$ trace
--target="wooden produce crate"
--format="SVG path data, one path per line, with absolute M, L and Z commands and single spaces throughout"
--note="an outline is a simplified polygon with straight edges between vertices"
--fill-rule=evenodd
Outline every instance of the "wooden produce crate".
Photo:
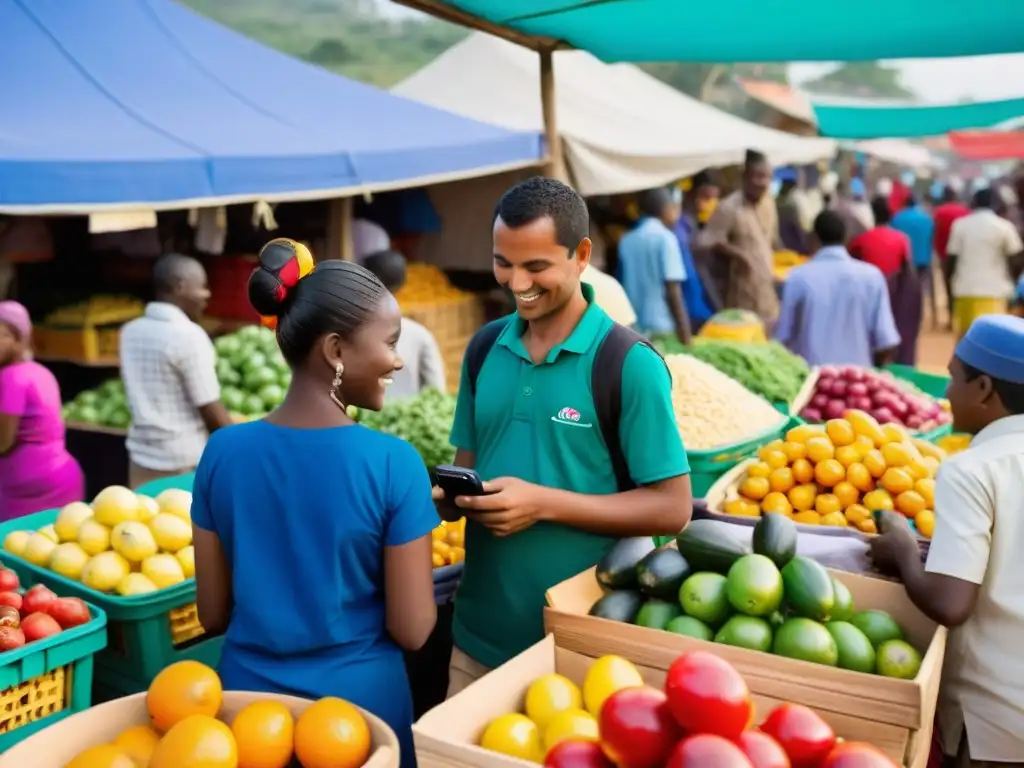
M 746 680 L 756 700 L 758 722 L 782 701 L 802 704 L 817 710 L 842 739 L 873 743 L 897 762 L 913 768 L 926 768 L 947 636 L 947 630 L 931 621 L 911 603 L 902 584 L 833 570 L 831 574 L 849 588 L 857 610 L 874 609 L 887 611 L 901 625 L 910 643 L 922 653 L 923 663 L 915 680 L 900 680 L 835 668 L 589 616 L 590 607 L 603 595 L 592 568 L 548 590 L 544 624 L 558 646 L 594 659 L 615 653 L 640 666 L 665 671 L 682 652 L 698 649 L 712 652 L 733 664 Z
M 483 325 L 484 317 L 482 300 L 476 295 L 468 294 L 458 298 L 446 298 L 436 303 L 427 303 L 415 302 L 402 307 L 403 315 L 424 325 L 433 335 L 442 349 L 450 342 L 466 340 Z
M 92 707 L 26 739 L 0 756 L 0 768 L 63 768 L 77 755 L 88 748 L 110 742 L 130 726 L 150 724 L 146 703 L 146 693 L 140 693 Z M 372 741 L 371 755 L 362 768 L 399 768 L 399 744 L 393 731 L 381 719 L 361 709 L 369 727 Z M 243 707 L 257 700 L 274 700 L 285 704 L 296 717 L 313 702 L 296 697 L 247 692 L 224 692 L 223 704 L 218 717 L 229 724 Z
M 41 360 L 62 361 L 91 365 L 118 366 L 118 344 L 120 325 L 114 326 L 63 327 L 39 326 L 33 332 L 33 342 L 37 358 Z
M 473 334 L 460 338 L 452 339 L 445 343 L 439 344 L 445 367 L 445 373 L 446 387 L 449 393 L 455 394 L 458 390 L 465 353 Z

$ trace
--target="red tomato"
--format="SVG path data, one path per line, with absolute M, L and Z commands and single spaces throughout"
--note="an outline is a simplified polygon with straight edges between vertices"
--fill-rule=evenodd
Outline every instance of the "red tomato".
M 0 627 L 0 652 L 19 648 L 25 645 L 26 641 L 25 637 L 21 629 L 9 626 Z
M 835 744 L 836 738 L 832 729 L 817 713 L 805 706 L 793 704 L 783 704 L 772 711 L 759 730 L 771 736 L 782 746 L 789 758 L 793 768 L 818 768 Z
M 670 708 L 676 720 L 690 734 L 710 733 L 734 740 L 751 725 L 753 714 L 753 703 L 745 681 L 732 665 L 715 655 L 701 651 L 692 651 L 678 658 L 668 670 L 665 686 Z
M 0 592 L 0 606 L 9 606 L 20 612 L 23 605 L 23 596 L 16 592 L 9 591 L 5 592 Z
M 900 768 L 894 761 L 875 747 L 869 744 L 852 742 L 838 744 L 830 751 L 821 768 Z
M 44 611 L 46 605 L 57 598 L 56 594 L 44 585 L 39 584 L 29 589 L 23 596 L 23 604 L 21 610 L 23 615 Z
M 42 612 L 28 614 L 21 622 L 21 630 L 24 634 L 26 642 L 31 642 L 58 634 L 62 631 L 61 627 L 55 619 L 47 614 Z
M 723 737 L 712 734 L 701 734 L 686 738 L 679 743 L 670 755 L 666 768 L 752 768 L 752 764 L 740 748 Z
M 0 568 L 0 592 L 11 592 L 20 588 L 20 581 L 17 573 L 12 570 L 4 568 Z
M 45 605 L 45 612 L 55 619 L 62 629 L 67 629 L 90 622 L 91 617 L 89 610 L 85 603 L 77 598 L 58 598 Z
M 603 752 L 599 743 L 591 740 L 566 740 L 559 743 L 547 753 L 544 764 L 545 768 L 615 768 L 608 759 Z
M 599 719 L 599 729 L 602 749 L 608 758 L 620 768 L 662 768 L 671 750 L 683 735 L 669 708 L 666 695 L 661 691 L 647 687 L 634 687 L 620 690 L 608 697 L 602 706 Z
M 754 768 L 790 768 L 790 761 L 786 753 L 778 742 L 768 735 L 758 731 L 744 731 L 737 740 L 738 745 L 750 761 Z

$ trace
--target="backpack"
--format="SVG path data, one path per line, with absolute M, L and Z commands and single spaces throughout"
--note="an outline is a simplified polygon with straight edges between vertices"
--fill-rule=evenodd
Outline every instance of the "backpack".
M 591 385 L 597 419 L 602 438 L 607 447 L 619 492 L 628 491 L 637 487 L 631 476 L 627 461 L 621 446 L 619 431 L 621 412 L 622 380 L 623 365 L 629 351 L 637 344 L 641 344 L 653 350 L 661 357 L 647 338 L 627 327 L 618 324 L 614 324 L 602 340 L 594 358 L 591 377 Z M 475 398 L 477 379 L 487 356 L 502 332 L 515 315 L 510 315 L 488 323 L 470 339 L 465 355 L 467 374 L 471 392 Z

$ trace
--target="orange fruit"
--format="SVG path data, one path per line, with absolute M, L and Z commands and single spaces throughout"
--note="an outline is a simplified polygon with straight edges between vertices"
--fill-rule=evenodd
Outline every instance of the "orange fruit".
M 146 702 L 152 725 L 161 733 L 165 733 L 177 723 L 192 715 L 204 715 L 214 718 L 221 708 L 223 694 L 221 681 L 213 669 L 197 661 L 187 660 L 172 664 L 159 672 L 150 685 L 146 698 Z
M 254 702 L 244 707 L 236 716 L 230 727 L 238 747 L 238 768 L 286 768 L 291 761 L 293 750 L 294 719 L 290 710 L 279 701 L 265 700 Z
M 736 498 L 725 502 L 723 506 L 723 510 L 727 515 L 748 516 L 756 517 L 760 515 L 760 507 L 755 503 L 742 498 Z
M 755 501 L 759 501 L 765 497 L 771 490 L 768 478 L 756 478 L 748 477 L 741 482 L 739 488 L 739 492 L 742 496 Z
M 815 500 L 817 493 L 817 487 L 812 483 L 807 483 L 795 487 L 788 492 L 787 498 L 795 511 L 800 512 L 811 510 L 814 508 Z
M 930 509 L 925 509 L 918 513 L 914 519 L 915 525 L 919 533 L 926 539 L 931 539 L 934 531 L 935 519 L 934 512 Z
M 894 510 L 894 502 L 892 497 L 886 490 L 879 488 L 865 494 L 862 500 L 862 504 L 872 512 L 880 510 Z
M 871 438 L 865 435 L 858 435 L 852 446 L 857 452 L 861 459 L 866 455 L 868 451 L 872 450 L 876 447 L 875 444 Z
M 776 513 L 791 517 L 793 512 L 792 506 L 784 493 L 773 491 L 765 496 L 760 505 L 762 513 Z
M 839 500 L 842 509 L 845 510 L 850 506 L 857 503 L 860 497 L 860 492 L 849 480 L 845 480 L 838 483 L 833 487 L 832 492 Z
M 877 449 L 873 449 L 864 456 L 862 462 L 869 472 L 872 477 L 876 479 L 881 478 L 887 469 L 887 463 L 881 451 Z
M 934 508 L 934 495 L 936 482 L 933 478 L 918 479 L 914 486 L 914 490 L 922 496 L 925 501 L 927 507 L 930 509 Z
M 148 768 L 238 768 L 238 752 L 235 738 L 228 726 L 212 717 L 204 714 L 196 714 L 184 718 L 171 727 L 156 746 Z
M 748 477 L 761 478 L 766 478 L 771 474 L 772 469 L 769 465 L 763 462 L 757 462 L 750 465 L 747 470 Z
M 160 739 L 159 733 L 150 726 L 141 725 L 131 727 L 124 731 L 113 740 L 112 744 L 133 759 L 142 766 L 148 765 L 156 746 Z
M 122 750 L 110 744 L 105 744 L 90 748 L 80 753 L 66 764 L 65 768 L 137 768 L 137 763 Z
M 826 422 L 826 433 L 834 445 L 838 447 L 851 445 L 856 438 L 856 434 L 852 424 L 848 421 L 844 419 L 831 419 Z
M 792 428 L 785 434 L 785 442 L 805 443 L 809 438 L 824 435 L 824 429 L 819 425 L 802 424 Z
M 863 520 L 872 518 L 871 512 L 867 508 L 860 504 L 854 504 L 846 508 L 845 515 L 848 521 L 851 525 L 858 526 Z
M 779 447 L 760 452 L 760 456 L 765 463 L 774 470 L 787 467 L 789 463 L 789 459 L 782 447 Z
M 859 492 L 867 492 L 873 490 L 875 486 L 875 482 L 870 473 L 864 464 L 858 462 L 848 466 L 846 470 L 846 478 Z
M 857 529 L 863 533 L 870 534 L 878 534 L 877 526 L 873 517 L 868 517 L 868 518 L 856 524 Z
M 362 714 L 355 706 L 339 698 L 327 697 L 312 704 L 300 715 L 295 725 L 294 738 L 295 756 L 304 768 L 358 768 L 366 762 L 371 748 L 371 737 L 368 725 Z
M 885 439 L 885 443 L 901 443 L 909 441 L 910 437 L 909 432 L 902 426 L 892 423 L 882 424 L 882 432 Z
M 779 492 L 783 493 L 787 492 L 796 485 L 792 469 L 788 467 L 785 467 L 773 470 L 768 479 L 771 491 Z
M 848 522 L 843 513 L 838 511 L 822 516 L 820 524 L 824 526 L 844 527 L 848 527 Z
M 846 468 L 854 463 L 859 462 L 861 457 L 859 450 L 855 445 L 845 445 L 836 449 L 835 459 Z
M 815 500 L 815 511 L 823 517 L 834 512 L 841 512 L 839 499 L 833 494 L 819 494 Z
M 814 471 L 815 480 L 822 485 L 829 488 L 834 486 L 845 478 L 846 470 L 836 459 L 828 459 L 816 464 Z
M 827 436 L 811 437 L 806 441 L 807 453 L 807 458 L 814 464 L 830 459 L 834 458 L 835 452 L 835 447 Z
M 800 484 L 813 482 L 814 477 L 814 472 L 813 465 L 806 459 L 802 458 L 794 461 L 791 468 L 795 482 Z
M 924 511 L 927 506 L 925 500 L 920 494 L 913 490 L 909 490 L 902 492 L 896 496 L 894 504 L 896 511 L 897 511 L 909 518 L 915 519 L 920 512 Z
M 801 442 L 788 441 L 783 444 L 782 449 L 786 454 L 791 463 L 792 462 L 806 457 L 807 450 L 805 444 Z
M 895 467 L 890 467 L 886 471 L 879 482 L 880 486 L 894 495 L 897 495 L 910 490 L 914 487 L 915 481 L 910 472 L 903 468 Z
M 807 510 L 794 514 L 793 519 L 794 522 L 798 523 L 814 525 L 819 525 L 821 521 L 821 516 L 818 512 L 811 510 Z
M 913 456 L 905 443 L 895 442 L 890 442 L 882 446 L 881 451 L 882 455 L 885 460 L 888 467 L 905 467 L 913 460 Z

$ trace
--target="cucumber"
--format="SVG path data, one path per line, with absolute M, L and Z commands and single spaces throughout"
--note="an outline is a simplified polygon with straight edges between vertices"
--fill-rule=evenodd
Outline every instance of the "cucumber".
M 634 623 L 644 602 L 644 598 L 639 592 L 630 590 L 620 590 L 607 593 L 593 604 L 589 612 L 590 616 L 626 623 Z
M 783 515 L 775 513 L 768 513 L 763 515 L 755 526 L 752 537 L 753 552 L 767 557 L 773 561 L 777 567 L 781 569 L 796 556 L 798 534 L 794 523 Z
M 637 568 L 637 578 L 641 592 L 651 597 L 674 601 L 678 599 L 679 588 L 691 572 L 688 562 L 676 549 L 667 548 L 653 551 L 641 560 Z
M 721 530 L 722 523 L 710 520 L 697 520 L 690 523 L 676 538 L 678 549 L 694 572 L 711 571 L 725 575 L 737 560 L 751 552 L 749 547 L 733 538 Z
M 596 569 L 596 575 L 599 585 L 606 590 L 633 589 L 638 588 L 637 575 L 637 566 L 642 559 L 656 548 L 651 537 L 635 537 L 618 540 L 598 562 Z
M 829 621 L 835 606 L 835 592 L 831 576 L 821 564 L 806 557 L 796 556 L 782 569 L 785 600 L 797 615 L 817 621 Z

